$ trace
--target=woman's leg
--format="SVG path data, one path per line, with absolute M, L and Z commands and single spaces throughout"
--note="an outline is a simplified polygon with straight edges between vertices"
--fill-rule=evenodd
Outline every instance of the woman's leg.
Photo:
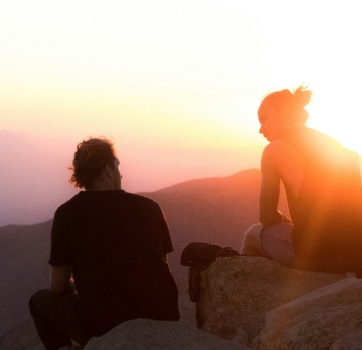
M 261 240 L 260 235 L 263 228 L 264 227 L 260 224 L 256 224 L 252 226 L 245 232 L 243 240 L 241 246 L 240 254 L 244 255 L 253 256 L 264 256 L 261 245 Z
M 261 247 L 263 254 L 273 260 L 292 267 L 296 265 L 296 258 L 292 244 L 292 237 L 293 225 L 289 223 L 279 223 L 268 227 L 263 230 L 260 235 L 261 243 Z

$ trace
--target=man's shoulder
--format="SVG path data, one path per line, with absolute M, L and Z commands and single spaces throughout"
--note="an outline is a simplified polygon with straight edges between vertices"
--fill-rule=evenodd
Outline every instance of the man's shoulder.
M 73 210 L 78 204 L 81 200 L 81 192 L 76 195 L 72 197 L 68 200 L 62 204 L 58 207 L 55 213 L 57 214 L 66 213 Z
M 127 200 L 136 204 L 152 207 L 157 208 L 159 207 L 159 204 L 155 201 L 150 198 L 145 196 L 145 195 L 129 193 L 124 191 L 124 195 L 126 199 Z

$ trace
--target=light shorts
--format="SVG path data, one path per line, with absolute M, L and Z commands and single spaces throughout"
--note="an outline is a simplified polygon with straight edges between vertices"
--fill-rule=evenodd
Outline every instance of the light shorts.
M 295 255 L 292 243 L 292 237 L 293 225 L 289 223 L 278 223 L 262 229 L 260 236 L 262 253 L 266 256 L 273 260 L 292 267 L 296 262 L 296 255 Z

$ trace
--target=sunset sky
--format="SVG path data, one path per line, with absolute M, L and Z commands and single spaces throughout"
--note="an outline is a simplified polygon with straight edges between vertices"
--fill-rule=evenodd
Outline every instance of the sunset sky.
M 226 176 L 250 166 L 257 166 L 261 147 L 267 143 L 258 133 L 257 109 L 263 95 L 269 91 L 296 87 L 302 83 L 309 84 L 314 93 L 309 124 L 333 136 L 343 144 L 362 154 L 360 95 L 362 82 L 360 38 L 362 26 L 358 1 L 219 1 L 207 0 L 119 1 L 13 1 L 2 4 L 0 14 L 0 129 L 29 135 L 39 142 L 51 145 L 56 153 L 70 152 L 77 142 L 88 136 L 108 135 L 114 138 L 119 151 L 126 189 L 134 191 L 148 191 L 197 177 Z M 243 163 L 242 153 L 249 161 Z

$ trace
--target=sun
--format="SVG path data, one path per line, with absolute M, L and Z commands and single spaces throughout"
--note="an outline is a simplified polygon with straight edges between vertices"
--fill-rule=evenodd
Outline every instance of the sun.
M 354 151 L 360 155 L 362 154 L 362 127 L 359 131 L 358 125 L 352 123 L 348 125 L 342 126 L 336 123 L 331 123 L 327 124 L 322 122 L 313 122 L 308 124 L 308 126 L 312 127 L 331 136 L 339 142 L 345 147 Z
M 343 101 L 336 101 L 331 99 L 324 103 L 312 103 L 308 108 L 310 115 L 308 126 L 316 129 L 331 136 L 341 143 L 344 146 L 354 151 L 360 155 L 362 154 L 362 126 L 361 119 L 356 114 L 359 110 L 350 103 L 343 103 Z

